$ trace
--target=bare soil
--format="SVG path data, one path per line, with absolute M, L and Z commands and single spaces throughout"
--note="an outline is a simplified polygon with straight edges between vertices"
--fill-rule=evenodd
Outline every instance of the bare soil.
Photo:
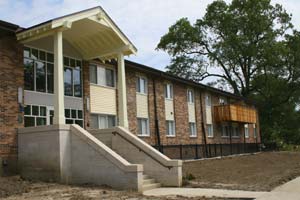
M 228 199 L 218 198 L 206 198 L 202 197 L 192 198 L 188 198 L 180 196 L 154 197 L 147 197 L 140 194 L 136 192 L 130 191 L 121 191 L 113 190 L 108 187 L 82 186 L 72 186 L 64 185 L 53 183 L 31 182 L 22 180 L 20 177 L 16 176 L 14 177 L 0 177 L 0 199 L 3 200 L 55 200 L 120 200 L 164 200 L 168 199 L 173 200 L 239 200 L 227 198 Z
M 183 166 L 183 174 L 185 178 L 184 182 L 186 187 L 217 188 L 256 191 L 269 191 L 280 185 L 300 176 L 300 152 L 267 152 L 253 155 L 238 156 L 219 159 L 211 159 L 189 162 L 185 162 Z

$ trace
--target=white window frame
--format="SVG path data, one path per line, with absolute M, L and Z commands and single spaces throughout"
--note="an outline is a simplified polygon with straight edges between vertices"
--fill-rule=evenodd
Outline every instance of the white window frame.
M 136 91 L 138 94 L 142 94 L 146 95 L 148 92 L 148 81 L 146 77 L 144 76 L 137 76 L 137 86 Z M 142 78 L 144 81 L 144 88 L 142 92 L 141 87 L 142 89 L 141 85 L 142 81 L 141 82 Z
M 98 127 L 95 129 L 107 129 L 112 128 L 115 126 L 111 127 L 108 127 L 108 118 L 109 116 L 114 117 L 114 123 L 116 127 L 117 125 L 117 120 L 116 115 L 105 114 L 97 113 L 91 113 L 91 115 L 93 115 L 97 117 L 97 123 Z M 104 128 L 100 128 L 100 123 L 101 125 L 100 120 L 100 118 L 101 116 L 106 118 L 105 124 L 106 122 L 106 127 Z
M 149 137 L 150 135 L 150 134 L 149 119 L 147 118 L 137 118 L 138 128 L 138 136 L 143 137 Z M 139 132 L 141 131 L 140 128 L 139 124 L 139 120 L 145 121 L 146 123 L 146 130 L 145 128 L 146 132 L 147 133 Z
M 176 128 L 175 121 L 173 120 L 166 120 L 166 136 L 169 137 L 175 137 L 176 135 Z M 173 125 L 172 129 L 169 129 L 169 123 L 173 123 Z M 169 130 L 172 130 L 172 132 L 169 132 Z
M 205 97 L 205 104 L 207 107 L 211 107 L 212 106 L 212 102 L 211 95 L 210 94 L 206 94 Z
M 194 104 L 195 100 L 194 91 L 195 90 L 189 89 L 187 91 L 187 100 L 189 104 Z
M 190 137 L 194 137 L 193 138 L 197 137 L 197 130 L 196 123 L 194 122 L 189 122 L 189 127 Z M 194 126 L 194 128 L 191 127 Z M 194 133 L 193 131 L 194 129 Z
M 171 83 L 167 83 L 166 85 L 165 83 L 165 99 L 173 100 L 174 94 L 173 89 L 173 85 Z
M 90 81 L 90 84 L 104 87 L 112 88 L 116 88 L 116 81 L 117 77 L 116 76 L 116 71 L 113 67 L 102 65 L 91 63 L 90 66 L 92 65 L 96 67 L 96 83 L 91 83 Z M 111 70 L 113 71 L 114 81 L 113 85 L 115 86 L 111 86 L 107 85 L 106 70 L 106 69 Z M 99 68 L 100 68 L 104 69 L 105 73 L 105 76 L 103 82 L 104 80 L 105 84 L 102 84 L 100 81 L 100 76 L 99 78 L 100 70 Z
M 214 125 L 210 124 L 205 125 L 208 127 L 206 127 L 207 129 L 207 137 L 209 138 L 213 138 L 214 136 L 213 126 Z M 212 131 L 209 131 L 210 130 Z
M 245 138 L 249 138 L 249 125 L 247 124 L 244 125 L 244 130 Z
M 24 114 L 24 120 L 25 122 L 25 117 L 30 117 L 34 118 L 34 126 L 32 127 L 36 127 L 38 126 L 37 123 L 37 118 L 44 118 L 46 120 L 46 124 L 44 125 L 50 125 L 48 124 L 48 120 L 47 117 L 48 119 L 47 111 L 48 113 L 47 106 L 45 105 L 40 105 L 32 104 L 28 104 L 24 106 L 30 106 L 30 114 L 25 114 L 25 111 Z M 39 111 L 39 114 L 37 115 L 33 115 L 32 106 L 37 106 Z M 45 107 L 46 109 L 46 116 L 42 116 L 41 113 L 41 107 Z M 24 125 L 25 127 L 25 123 L 24 121 Z

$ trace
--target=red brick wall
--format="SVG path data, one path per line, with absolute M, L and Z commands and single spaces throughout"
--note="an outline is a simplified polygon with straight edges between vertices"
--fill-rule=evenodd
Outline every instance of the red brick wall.
M 0 39 L 0 105 L 0 157 L 1 157 L 8 162 L 8 165 L 16 161 L 17 149 L 17 128 L 23 127 L 23 114 L 20 109 L 18 102 L 18 88 L 21 87 L 23 88 L 24 82 L 23 83 L 24 78 L 23 59 L 23 47 L 18 43 L 14 37 L 5 37 Z

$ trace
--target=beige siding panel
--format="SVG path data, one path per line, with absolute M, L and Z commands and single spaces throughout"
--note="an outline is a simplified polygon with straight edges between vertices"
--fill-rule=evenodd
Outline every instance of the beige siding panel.
M 116 90 L 113 88 L 108 88 L 100 86 L 94 85 L 90 85 L 90 108 L 92 113 L 96 113 L 107 114 L 116 115 Z
M 189 122 L 196 122 L 195 115 L 195 105 L 193 104 L 188 104 L 188 108 Z
M 146 95 L 140 94 L 136 94 L 137 113 L 137 117 L 140 118 L 148 118 L 149 115 L 148 110 L 148 96 Z
M 211 106 L 206 106 L 206 124 L 212 124 L 212 113 L 211 108 L 212 110 Z
M 165 110 L 166 120 L 174 120 L 174 111 L 173 100 L 165 99 Z

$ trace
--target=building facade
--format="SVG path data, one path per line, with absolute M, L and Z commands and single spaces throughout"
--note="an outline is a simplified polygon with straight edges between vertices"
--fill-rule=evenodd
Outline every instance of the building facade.
M 124 56 L 135 53 L 136 49 L 111 20 L 101 8 L 94 8 L 89 10 L 58 18 L 33 27 L 25 29 L 7 22 L 0 21 L 0 156 L 3 161 L 3 165 L 16 165 L 17 155 L 17 129 L 23 127 L 42 126 L 56 124 L 77 124 L 88 130 L 109 128 L 115 126 L 122 126 L 130 130 L 134 134 L 153 146 L 227 143 L 260 143 L 259 124 L 257 111 L 254 104 L 248 100 L 232 94 L 191 81 L 176 77 L 144 65 L 124 60 Z M 86 32 L 80 32 L 84 28 Z

